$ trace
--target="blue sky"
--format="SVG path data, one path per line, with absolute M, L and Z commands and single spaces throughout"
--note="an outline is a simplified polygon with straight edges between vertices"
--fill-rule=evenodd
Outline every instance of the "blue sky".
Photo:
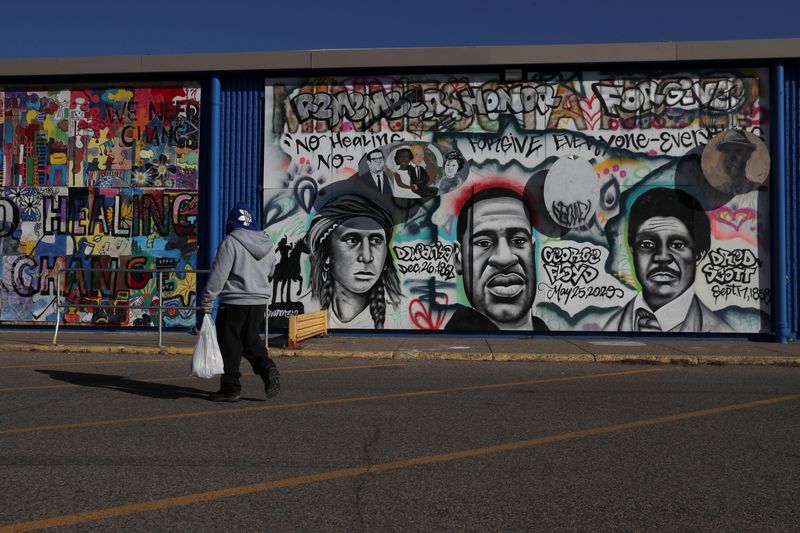
M 617 0 L 567 0 L 502 2 L 495 0 L 430 0 L 426 2 L 358 2 L 347 0 L 269 2 L 262 0 L 139 0 L 117 1 L 51 0 L 29 1 L 11 0 L 3 3 L 0 57 L 12 58 L 291 50 L 348 48 L 642 42 L 800 37 L 800 3 L 796 0 L 672 0 L 665 2 Z

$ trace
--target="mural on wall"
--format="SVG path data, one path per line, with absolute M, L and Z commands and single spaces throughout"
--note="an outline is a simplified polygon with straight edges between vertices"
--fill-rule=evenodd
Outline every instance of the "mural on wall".
M 196 269 L 200 90 L 193 87 L 116 87 L 36 91 L 8 89 L 0 97 L 3 106 L 0 222 L 0 323 L 16 323 L 56 321 L 56 298 L 68 306 L 60 312 L 65 323 L 147 326 L 157 321 L 157 312 L 149 310 L 104 308 L 99 305 L 140 306 L 160 303 L 156 276 L 143 272 L 118 272 L 114 269 L 161 270 L 192 270 Z M 196 286 L 194 273 L 164 274 L 160 304 L 171 307 L 194 305 Z M 175 309 L 164 314 L 164 325 L 193 325 L 194 313 Z M 103 272 L 69 271 L 82 268 L 107 269 Z
M 322 308 L 328 309 L 331 328 L 478 331 L 507 330 L 522 331 L 761 332 L 770 330 L 768 90 L 766 72 L 757 68 L 726 71 L 528 73 L 525 80 L 501 82 L 489 75 L 437 75 L 266 80 L 265 222 L 280 255 L 271 315 L 275 319 Z

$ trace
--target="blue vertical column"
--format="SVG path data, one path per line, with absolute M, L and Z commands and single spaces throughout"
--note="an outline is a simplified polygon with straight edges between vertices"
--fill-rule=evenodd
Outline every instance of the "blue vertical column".
M 221 84 L 219 75 L 213 75 L 210 82 L 212 106 L 210 117 L 210 133 L 209 182 L 209 207 L 211 207 L 209 229 L 209 238 L 208 247 L 212 260 L 222 239 L 221 224 L 222 217 L 226 215 L 220 212 L 221 201 L 220 194 L 221 190 L 220 179 L 221 111 L 222 107 L 221 96 Z
M 772 256 L 773 276 L 772 290 L 773 300 L 772 312 L 774 337 L 776 341 L 786 343 L 789 337 L 787 305 L 789 283 L 787 277 L 787 203 L 786 162 L 786 115 L 784 77 L 784 63 L 779 61 L 775 63 L 772 70 L 773 104 L 772 111 L 773 123 L 772 178 L 771 195 L 773 238 Z
M 203 95 L 204 102 L 203 109 L 209 109 L 203 114 L 205 122 L 201 124 L 201 156 L 205 168 L 198 186 L 200 197 L 200 208 L 198 212 L 198 269 L 207 270 L 211 268 L 222 237 L 221 232 L 222 216 L 220 212 L 220 155 L 221 83 L 218 75 L 213 75 L 208 82 L 208 96 Z M 206 283 L 207 274 L 199 274 L 197 278 L 197 305 Z

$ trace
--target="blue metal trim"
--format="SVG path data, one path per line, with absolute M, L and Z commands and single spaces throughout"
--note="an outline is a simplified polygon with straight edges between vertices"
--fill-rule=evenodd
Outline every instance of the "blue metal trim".
M 222 239 L 220 209 L 220 149 L 221 139 L 220 135 L 221 127 L 221 84 L 219 74 L 211 76 L 211 104 L 210 127 L 211 133 L 210 138 L 209 183 L 208 193 L 211 212 L 207 214 L 210 218 L 209 225 L 209 235 L 207 252 L 213 258 Z
M 236 74 L 225 76 L 222 81 L 222 136 L 220 142 L 222 150 L 222 158 L 220 164 L 220 189 L 223 193 L 221 212 L 222 217 L 230 206 L 237 202 L 246 202 L 253 210 L 256 221 L 263 226 L 263 144 L 264 110 L 263 106 L 264 78 L 260 75 L 249 74 L 245 75 Z
M 787 215 L 786 244 L 788 248 L 786 257 L 788 301 L 786 303 L 786 310 L 788 314 L 789 332 L 790 338 L 797 339 L 800 334 L 800 268 L 800 220 L 800 160 L 796 147 L 800 144 L 800 94 L 798 90 L 798 79 L 800 79 L 800 66 L 796 61 L 785 63 L 783 90 L 784 94 L 783 102 L 785 106 L 783 116 L 786 122 L 785 139 L 787 149 L 785 161 L 786 165 L 786 211 Z
M 800 155 L 796 148 L 800 143 L 800 100 L 798 90 L 798 80 L 800 76 L 800 68 L 797 62 L 785 63 L 784 81 L 785 101 L 784 115 L 786 120 L 785 141 L 788 148 L 786 155 L 787 223 L 787 251 L 788 299 L 786 303 L 789 327 L 789 334 L 791 338 L 797 339 L 800 331 L 798 316 L 800 309 L 800 292 L 797 287 L 800 282 L 800 257 L 798 253 L 800 238 L 800 217 L 796 215 L 800 201 Z
M 773 296 L 773 329 L 776 341 L 784 343 L 789 339 L 789 330 L 787 316 L 788 286 L 786 257 L 787 259 L 787 193 L 786 170 L 785 114 L 784 63 L 780 61 L 774 64 L 772 80 L 773 94 L 773 157 L 773 177 L 771 190 L 772 194 L 771 201 L 773 215 L 774 254 L 772 254 L 773 276 L 772 292 Z

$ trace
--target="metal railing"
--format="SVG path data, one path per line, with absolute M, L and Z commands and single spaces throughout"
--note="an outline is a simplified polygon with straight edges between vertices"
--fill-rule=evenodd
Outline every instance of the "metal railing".
M 158 316 L 158 346 L 162 347 L 163 314 L 165 310 L 192 310 L 196 312 L 202 308 L 198 306 L 163 306 L 163 283 L 165 274 L 205 274 L 211 272 L 207 270 L 183 269 L 151 269 L 99 268 L 63 268 L 56 271 L 57 281 L 56 315 L 57 315 L 53 343 L 57 345 L 57 338 L 61 320 L 61 310 L 71 308 L 128 309 L 157 310 Z M 71 272 L 101 273 L 135 273 L 141 275 L 157 276 L 158 305 L 131 305 L 103 304 L 101 295 L 96 302 L 61 302 L 68 288 L 67 283 L 61 284 L 61 276 Z

